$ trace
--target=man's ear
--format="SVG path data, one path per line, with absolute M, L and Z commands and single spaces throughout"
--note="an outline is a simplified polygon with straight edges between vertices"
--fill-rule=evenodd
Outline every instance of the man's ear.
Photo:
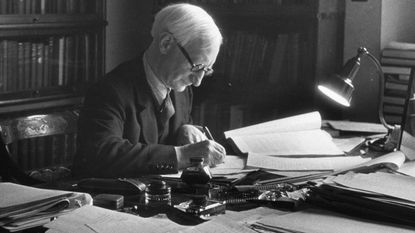
M 159 46 L 160 52 L 161 54 L 165 54 L 171 49 L 174 44 L 174 39 L 171 33 L 166 32 L 162 32 L 160 35 L 160 39 Z

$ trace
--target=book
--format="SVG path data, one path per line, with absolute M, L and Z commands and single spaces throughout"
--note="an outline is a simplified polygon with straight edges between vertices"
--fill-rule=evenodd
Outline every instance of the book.
M 397 58 L 385 57 L 381 57 L 381 64 L 384 65 L 392 65 L 403 66 L 410 67 L 415 66 L 415 59 L 409 59 Z
M 401 106 L 405 104 L 405 98 L 401 97 L 385 96 L 384 97 L 384 103 L 397 105 L 401 105 Z
M 415 50 L 407 50 L 391 49 L 385 48 L 387 49 L 382 50 L 382 56 L 385 57 L 391 57 L 407 59 L 415 59 Z
M 388 114 L 403 114 L 404 112 L 404 106 L 389 105 L 385 104 L 383 107 L 384 113 L 386 114 L 390 113 Z
M 408 85 L 399 83 L 386 82 L 385 84 L 385 88 L 388 89 L 394 90 L 403 91 L 406 93 L 407 89 L 408 89 Z
M 407 67 L 390 66 L 382 66 L 382 70 L 386 75 L 386 73 L 395 74 L 399 74 L 410 75 L 411 71 L 411 68 Z
M 326 156 L 341 155 L 345 154 L 333 143 L 331 135 L 321 129 L 321 115 L 317 112 L 312 112 L 262 123 L 232 130 L 224 132 L 225 136 L 229 141 L 235 150 L 240 153 L 253 153 L 265 155 L 270 155 L 287 156 L 291 157 L 296 156 Z
M 49 189 L 44 189 L 38 188 L 6 182 L 0 183 L 0 196 L 2 197 L 0 200 L 0 226 L 10 231 L 17 231 L 33 227 L 42 225 L 50 221 L 50 219 L 64 213 L 85 205 L 92 205 L 92 197 L 86 193 L 72 192 Z
M 390 41 L 385 47 L 385 49 L 406 50 L 415 50 L 415 43 L 404 42 L 394 41 Z

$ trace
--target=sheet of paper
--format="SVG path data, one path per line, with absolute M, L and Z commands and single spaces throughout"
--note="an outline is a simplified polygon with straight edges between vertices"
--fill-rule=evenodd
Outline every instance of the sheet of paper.
M 218 164 L 217 166 L 213 167 L 210 169 L 213 176 L 224 176 L 231 175 L 239 173 L 247 173 L 254 170 L 255 169 L 244 169 L 246 165 L 246 158 L 240 157 L 242 156 L 227 155 L 225 158 L 224 163 Z
M 321 117 L 319 112 L 310 112 L 312 113 L 307 113 L 290 117 L 275 120 L 253 125 L 245 127 L 224 132 L 226 138 L 237 136 L 247 135 L 266 134 L 271 133 L 282 132 L 297 131 L 302 130 L 321 129 Z
M 186 233 L 204 233 L 208 232 L 223 233 L 253 233 L 257 232 L 251 229 L 246 225 L 237 221 L 235 221 L 228 219 L 226 215 L 222 215 L 222 216 L 217 217 L 210 220 L 206 222 L 200 224 L 193 227 L 189 227 L 185 230 L 181 232 Z
M 332 155 L 342 155 L 344 154 L 334 143 L 331 136 L 326 132 L 320 129 L 313 130 L 290 132 L 276 133 L 259 135 L 243 136 L 234 136 L 232 139 L 238 147 L 242 153 L 252 153 L 268 155 L 291 156 L 296 156 L 315 155 L 319 156 Z
M 404 174 L 414 177 L 415 177 L 415 161 L 407 161 L 409 162 L 405 162 L 397 171 Z
M 342 131 L 360 132 L 367 133 L 387 133 L 387 129 L 381 124 L 375 123 L 362 122 L 344 121 L 340 121 L 328 120 L 327 123 L 334 129 Z
M 332 180 L 337 184 L 356 189 L 364 190 L 389 196 L 399 198 L 413 202 L 415 202 L 415 177 L 405 176 L 398 174 L 394 174 L 382 172 L 378 172 L 374 173 L 365 174 L 359 173 L 350 173 L 343 175 L 339 175 Z
M 414 227 L 402 226 L 380 222 L 344 215 L 334 212 L 318 209 L 308 209 L 288 214 L 277 216 L 279 215 L 269 215 L 256 223 L 260 226 L 265 226 L 269 229 L 274 229 L 274 232 L 296 232 L 319 233 L 334 233 L 332 232 L 341 233 L 357 232 L 374 233 L 388 233 L 392 232 L 397 233 L 405 233 L 414 232 L 415 228 Z
M 367 161 L 363 163 L 356 166 L 345 167 L 345 168 L 336 171 L 336 173 L 344 173 L 342 172 L 353 170 L 360 169 L 364 168 L 369 169 L 372 167 L 382 166 L 386 166 L 390 168 L 390 169 L 397 170 L 401 167 L 405 160 L 405 155 L 400 151 L 396 151 L 378 157 Z
M 342 156 L 326 157 L 304 158 L 292 158 L 264 155 L 252 153 L 248 154 L 247 166 L 251 167 L 255 167 L 271 169 L 285 171 L 296 171 L 319 170 L 335 170 L 351 166 L 355 166 L 362 163 L 366 162 L 370 160 L 370 158 L 363 158 L 360 156 Z
M 402 134 L 402 140 L 401 144 L 400 149 L 405 155 L 409 160 L 415 160 L 415 137 L 411 135 L 411 134 L 404 130 Z
M 132 228 L 136 233 L 138 228 L 142 232 L 177 232 L 186 228 L 186 226 L 180 225 L 172 221 L 166 217 L 165 218 L 153 217 L 145 218 L 130 214 L 118 212 L 94 206 L 84 206 L 65 215 L 60 216 L 55 220 L 45 225 L 44 227 L 66 233 L 71 233 L 75 232 L 80 233 L 87 233 L 92 232 L 96 233 L 117 232 L 131 232 Z
M 355 149 L 363 143 L 365 142 L 365 138 L 363 137 L 352 137 L 348 138 L 333 138 L 333 141 L 336 146 L 341 150 L 346 153 L 348 153 Z

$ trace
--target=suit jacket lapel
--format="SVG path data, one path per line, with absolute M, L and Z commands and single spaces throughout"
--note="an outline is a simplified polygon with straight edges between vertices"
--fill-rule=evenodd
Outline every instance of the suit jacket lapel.
M 142 54 L 131 62 L 132 67 L 131 67 L 134 72 L 131 76 L 134 80 L 133 79 L 135 94 L 135 104 L 137 108 L 137 118 L 142 128 L 141 134 L 142 134 L 145 143 L 149 144 L 153 144 L 158 142 L 157 120 L 156 121 L 154 101 L 152 94 L 151 89 L 146 80 L 143 64 L 142 58 Z

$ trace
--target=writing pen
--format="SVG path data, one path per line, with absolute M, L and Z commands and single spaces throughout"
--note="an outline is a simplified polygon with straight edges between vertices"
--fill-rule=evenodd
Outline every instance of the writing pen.
M 205 126 L 203 126 L 203 131 L 209 140 L 214 140 L 214 139 L 208 128 Z

